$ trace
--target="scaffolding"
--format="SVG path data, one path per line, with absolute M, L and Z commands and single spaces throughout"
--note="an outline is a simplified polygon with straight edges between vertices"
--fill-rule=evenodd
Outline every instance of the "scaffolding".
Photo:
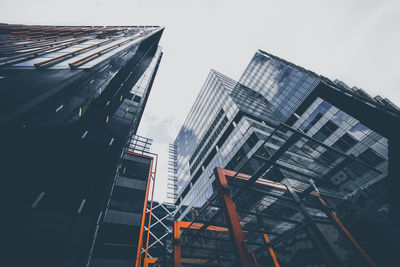
M 147 259 L 158 262 L 159 266 L 163 266 L 162 264 L 165 260 L 166 255 L 172 253 L 172 244 L 171 239 L 173 231 L 174 212 L 175 208 L 174 204 L 164 203 L 160 203 L 154 202 L 151 211 L 150 208 L 150 203 L 148 204 L 148 208 L 146 212 L 146 220 L 147 218 L 146 224 L 148 222 L 150 211 L 152 212 L 151 223 L 149 228 L 145 225 L 144 229 L 146 233 L 149 232 L 149 240 L 147 248 Z M 146 251 L 143 247 L 142 254 L 146 253 Z
M 294 266 L 293 261 L 300 265 L 301 260 L 305 260 L 309 263 L 320 264 L 324 266 L 340 266 L 344 264 L 356 263 L 363 266 L 366 262 L 371 266 L 377 266 L 347 230 L 326 203 L 322 196 L 315 190 L 304 196 L 304 190 L 300 190 L 287 185 L 260 178 L 255 181 L 252 176 L 218 168 L 215 172 L 217 190 L 207 203 L 198 211 L 194 220 L 190 222 L 174 221 L 174 267 L 195 264 L 225 266 L 279 266 L 283 260 L 285 266 Z M 301 251 L 302 257 L 288 250 L 296 250 Z M 280 209 L 283 213 L 275 215 L 273 209 Z

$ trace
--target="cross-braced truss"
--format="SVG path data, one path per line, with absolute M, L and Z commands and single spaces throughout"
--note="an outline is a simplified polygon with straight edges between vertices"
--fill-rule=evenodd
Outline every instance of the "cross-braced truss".
M 168 248 L 168 244 L 169 236 L 172 235 L 172 228 L 173 218 L 175 206 L 171 204 L 161 203 L 153 203 L 153 206 L 151 214 L 151 218 L 149 236 L 149 241 L 147 249 L 147 258 L 151 258 L 158 257 L 165 254 L 165 250 L 171 250 L 171 248 Z M 149 206 L 146 211 L 146 217 L 148 217 L 150 213 Z M 142 247 L 142 254 L 146 254 L 146 249 Z M 148 232 L 148 227 L 144 226 L 144 231 Z M 173 251 L 166 251 L 166 253 L 170 253 Z

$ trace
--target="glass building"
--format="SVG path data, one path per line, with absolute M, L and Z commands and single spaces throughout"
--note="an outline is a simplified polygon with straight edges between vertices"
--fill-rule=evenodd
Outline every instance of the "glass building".
M 2 260 L 3 266 L 105 266 L 131 266 L 135 262 L 142 210 L 146 205 L 145 196 L 147 176 L 151 158 L 127 154 L 132 148 L 131 136 L 135 134 L 137 129 L 162 57 L 162 52 L 158 44 L 164 28 L 157 26 L 38 26 L 0 24 L 0 116 L 1 176 L 2 188 L 8 188 L 4 198 L 12 200 L 7 209 L 6 232 L 2 235 L 8 246 L 7 258 Z M 132 235 L 124 235 L 125 230 Z
M 320 190 L 337 198 L 346 199 L 384 179 L 389 181 L 388 133 L 388 124 L 384 124 L 379 115 L 394 122 L 399 122 L 399 109 L 387 99 L 379 97 L 372 98 L 361 89 L 355 87 L 351 88 L 339 81 L 333 81 L 260 50 L 255 55 L 237 82 L 213 70 L 209 74 L 174 143 L 176 154 L 176 185 L 175 189 L 177 210 L 175 216 L 176 220 L 184 220 L 192 217 L 195 209 L 201 207 L 213 193 L 213 171 L 216 166 L 236 171 L 241 167 L 241 172 L 251 174 L 262 164 L 255 156 L 264 157 L 271 155 L 281 147 L 289 137 L 288 131 L 297 131 L 304 135 L 311 137 L 311 141 L 303 138 L 292 146 L 275 165 L 278 174 L 277 181 L 290 184 L 294 187 L 306 189 L 310 178 L 323 181 L 320 185 Z M 288 169 L 297 171 L 297 178 L 293 174 L 287 175 Z M 241 166 L 245 161 L 247 166 Z

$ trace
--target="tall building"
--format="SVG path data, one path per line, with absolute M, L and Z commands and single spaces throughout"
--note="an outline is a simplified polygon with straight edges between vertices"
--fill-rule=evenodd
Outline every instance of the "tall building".
M 145 193 L 151 158 L 130 154 L 131 136 L 136 133 L 143 112 L 162 56 L 161 49 L 158 45 L 164 28 L 156 26 L 33 26 L 0 24 L 0 125 L 2 165 L 1 172 L 2 187 L 7 189 L 4 196 L 12 202 L 8 205 L 6 234 L 2 236 L 9 243 L 11 265 L 58 266 L 131 266 L 136 259 L 138 241 L 138 230 L 141 226 L 142 210 L 146 205 Z M 124 236 L 127 230 L 132 236 Z
M 201 217 L 200 213 L 208 208 L 211 212 L 219 207 L 208 204 L 215 198 L 216 191 L 215 168 L 221 168 L 268 179 L 304 192 L 303 196 L 317 188 L 333 207 L 337 207 L 346 200 L 353 201 L 358 198 L 361 191 L 374 201 L 374 216 L 378 217 L 389 212 L 398 216 L 399 198 L 395 188 L 399 185 L 398 179 L 399 169 L 395 162 L 400 153 L 398 135 L 400 131 L 400 109 L 391 102 L 379 96 L 371 97 L 364 90 L 355 87 L 351 88 L 341 81 L 333 81 L 263 51 L 259 49 L 237 82 L 213 70 L 209 74 L 174 143 L 176 173 L 175 192 L 177 209 L 175 215 L 176 221 L 191 221 Z M 288 207 L 277 205 L 278 201 L 267 203 L 262 200 L 247 200 L 247 204 L 253 202 L 263 206 L 262 213 L 272 213 L 275 219 L 285 217 L 292 219 L 299 215 L 288 211 Z M 270 229 L 278 236 L 295 229 L 286 222 L 271 224 Z M 246 229 L 255 223 L 247 214 L 241 221 L 241 226 Z M 337 251 L 332 262 L 345 262 L 349 259 L 339 259 Z M 378 252 L 379 263 L 388 263 Z M 249 211 L 257 207 L 248 206 Z M 393 252 L 393 245 L 387 250 Z M 285 262 L 290 266 L 294 262 Z M 280 255 L 285 255 L 282 249 Z M 378 188 L 385 188 L 379 192 Z
M 200 206 L 211 193 L 198 194 L 199 189 L 207 191 L 207 180 L 215 166 L 235 168 L 245 157 L 249 158 L 248 152 L 259 142 L 266 138 L 269 134 L 261 129 L 272 123 L 284 123 L 344 153 L 358 157 L 375 168 L 377 165 L 381 174 L 370 178 L 364 178 L 360 186 L 375 182 L 387 176 L 388 172 L 387 132 L 392 129 L 394 133 L 397 129 L 387 122 L 391 119 L 397 123 L 400 110 L 390 101 L 379 96 L 372 98 L 361 89 L 355 87 L 351 88 L 339 81 L 333 82 L 323 77 L 260 50 L 255 55 L 238 82 L 212 70 L 188 115 L 174 143 L 177 153 L 177 174 L 176 193 L 178 197 L 177 203 L 189 210 L 188 206 L 193 205 L 197 199 Z M 390 118 L 380 122 L 378 113 L 363 124 L 361 120 L 368 116 L 362 111 L 368 107 L 386 115 Z M 335 93 L 353 99 L 363 106 L 362 110 L 339 99 L 335 99 Z M 346 182 L 348 178 L 343 178 L 339 186 L 349 194 L 355 189 Z M 335 160 L 327 155 L 320 156 L 327 164 Z M 381 129 L 368 121 L 372 120 L 381 126 Z M 245 145 L 247 139 L 251 145 Z M 372 131 L 373 126 L 379 129 Z

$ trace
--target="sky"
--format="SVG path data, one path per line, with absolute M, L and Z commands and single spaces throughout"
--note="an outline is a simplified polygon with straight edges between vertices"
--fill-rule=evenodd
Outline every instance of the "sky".
M 356 86 L 363 89 L 373 96 L 378 94 L 389 99 L 400 107 L 400 1 L 396 0 L 305 0 L 301 1 L 271 0 L 258 1 L 254 0 L 239 1 L 231 0 L 115 0 L 111 1 L 91 0 L 70 0 L 66 1 L 48 0 L 1 0 L 0 11 L 0 22 L 7 23 L 61 25 L 158 25 L 166 27 L 160 42 L 164 55 L 137 134 L 154 139 L 152 151 L 159 154 L 155 200 L 168 201 L 166 195 L 168 144 L 173 142 L 210 70 L 214 69 L 236 80 L 238 79 L 256 51 L 261 49 L 332 79 L 340 79 L 350 86 Z

